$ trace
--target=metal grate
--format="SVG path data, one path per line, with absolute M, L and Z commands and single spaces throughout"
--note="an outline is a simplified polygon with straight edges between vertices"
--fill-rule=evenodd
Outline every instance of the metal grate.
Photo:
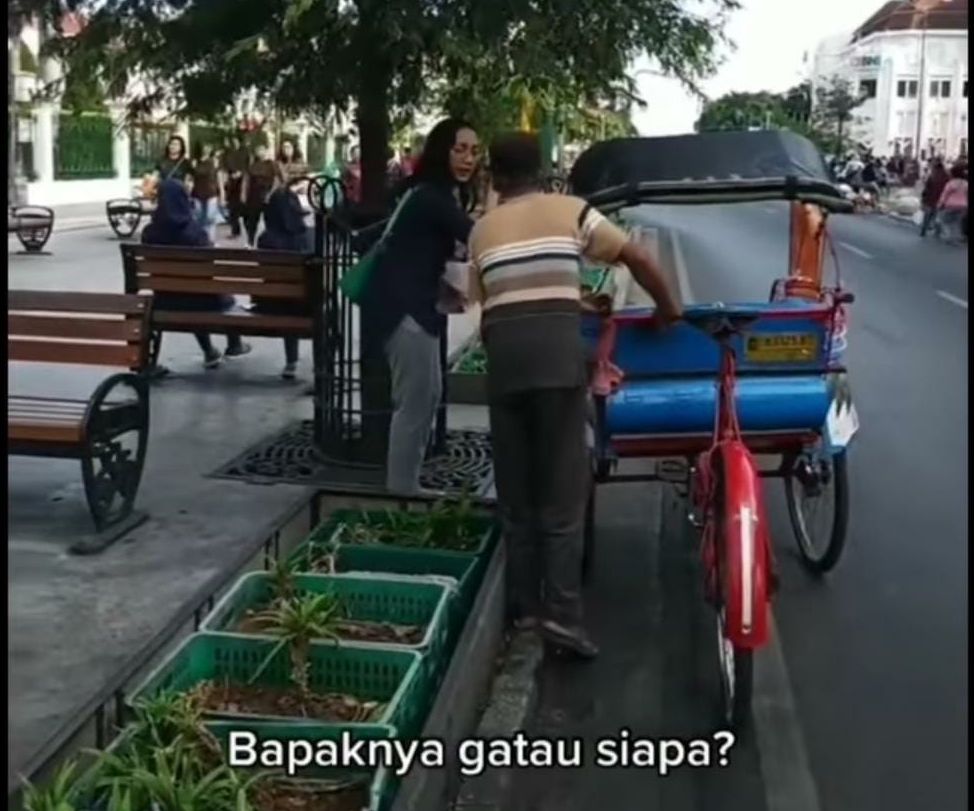
M 303 421 L 292 425 L 249 449 L 211 474 L 210 477 L 241 480 L 257 484 L 289 483 L 310 486 L 345 488 L 382 492 L 384 482 L 384 469 L 378 465 L 354 465 L 330 458 L 316 448 L 313 441 L 313 421 Z M 466 489 L 479 496 L 485 496 L 494 482 L 489 434 L 480 430 L 447 431 L 444 452 L 431 456 L 425 463 L 421 481 L 423 487 L 448 492 L 460 492 Z

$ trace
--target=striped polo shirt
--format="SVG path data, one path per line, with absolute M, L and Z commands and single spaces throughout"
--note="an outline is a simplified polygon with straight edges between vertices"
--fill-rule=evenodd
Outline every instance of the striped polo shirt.
M 485 312 L 500 306 L 542 301 L 579 301 L 582 259 L 586 258 L 595 263 L 614 263 L 627 239 L 626 234 L 579 198 L 564 195 L 535 193 L 516 198 L 490 211 L 476 223 L 470 237 L 470 256 L 478 289 L 474 291 Z
M 614 264 L 628 238 L 624 232 L 580 199 L 562 195 L 537 193 L 515 198 L 489 211 L 475 224 L 469 240 L 472 282 L 471 297 L 483 304 L 483 334 L 488 363 L 487 387 L 489 401 L 528 390 L 584 386 L 587 381 L 586 355 L 581 336 L 580 305 L 583 258 L 593 263 Z

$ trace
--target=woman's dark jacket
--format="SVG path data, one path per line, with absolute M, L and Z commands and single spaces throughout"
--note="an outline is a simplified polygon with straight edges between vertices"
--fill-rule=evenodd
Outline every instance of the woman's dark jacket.
M 445 329 L 446 317 L 437 312 L 436 306 L 446 262 L 454 256 L 457 242 L 466 244 L 473 222 L 460 207 L 450 188 L 426 183 L 418 183 L 407 201 L 382 249 L 363 301 L 363 348 L 373 351 L 383 345 L 405 316 L 410 315 L 430 336 L 441 336 Z

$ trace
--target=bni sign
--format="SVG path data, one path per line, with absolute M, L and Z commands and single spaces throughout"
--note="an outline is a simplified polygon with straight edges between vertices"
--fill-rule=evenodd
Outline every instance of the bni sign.
M 860 68 L 879 68 L 881 61 L 880 57 L 877 55 L 866 55 L 855 57 L 852 61 L 854 66 Z

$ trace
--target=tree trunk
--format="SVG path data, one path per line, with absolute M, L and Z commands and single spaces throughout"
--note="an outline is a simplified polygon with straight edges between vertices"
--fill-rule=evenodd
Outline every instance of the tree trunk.
M 388 86 L 390 82 L 389 73 L 377 60 L 363 74 L 357 101 L 357 121 L 359 130 L 362 179 L 362 205 L 364 212 L 380 216 L 384 214 L 387 204 L 387 157 L 390 135 Z
M 837 155 L 842 155 L 843 135 L 843 126 L 844 122 L 842 116 L 838 116 L 837 135 L 837 140 L 836 151 Z

